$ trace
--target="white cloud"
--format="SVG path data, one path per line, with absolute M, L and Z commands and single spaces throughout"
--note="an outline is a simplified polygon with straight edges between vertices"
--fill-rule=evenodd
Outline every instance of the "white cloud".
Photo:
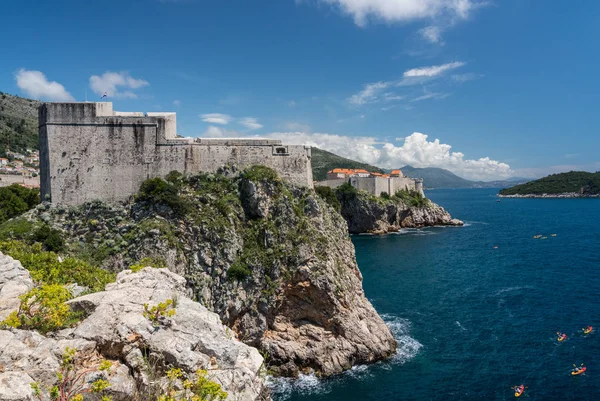
M 412 102 L 425 100 L 430 99 L 443 99 L 449 96 L 451 94 L 447 93 L 439 93 L 435 92 L 433 93 L 427 93 L 411 100 Z
M 432 25 L 433 26 L 428 26 L 419 30 L 419 33 L 423 38 L 431 43 L 434 43 L 442 45 L 444 44 L 441 37 L 442 30 L 440 27 Z
M 405 71 L 403 75 L 405 78 L 418 77 L 435 77 L 440 75 L 449 70 L 461 67 L 467 63 L 461 62 L 453 62 L 451 63 L 443 64 L 443 65 L 424 67 L 416 68 Z
M 466 73 L 464 74 L 459 74 L 453 75 L 451 76 L 452 80 L 459 83 L 463 83 L 468 81 L 480 79 L 481 78 L 485 76 L 482 74 L 470 73 Z
M 384 100 L 389 102 L 390 101 L 402 100 L 405 97 L 397 95 L 391 92 L 388 92 L 383 94 Z
M 256 118 L 251 117 L 247 117 L 240 120 L 240 124 L 251 130 L 259 129 L 263 127 L 263 125 L 259 123 L 258 122 Z
M 490 180 L 506 178 L 512 176 L 513 172 L 508 164 L 493 160 L 487 157 L 472 160 L 466 158 L 462 152 L 451 152 L 451 145 L 443 144 L 437 139 L 431 142 L 427 140 L 428 136 L 420 133 L 415 133 L 405 138 L 402 146 L 396 146 L 391 143 L 386 143 L 381 146 L 375 137 L 352 137 L 319 133 L 312 134 L 299 132 L 294 133 L 273 133 L 268 137 L 279 138 L 285 138 L 286 142 L 314 146 L 330 151 L 341 156 L 386 168 L 398 168 L 408 164 L 414 167 L 437 167 L 447 169 L 465 178 L 477 180 Z
M 379 19 L 388 22 L 403 22 L 441 17 L 453 19 L 466 19 L 474 8 L 482 3 L 477 0 L 322 0 L 320 1 L 339 7 L 346 14 L 352 16 L 356 24 L 360 26 L 365 26 L 369 18 Z
M 41 99 L 53 101 L 73 101 L 75 100 L 71 94 L 59 83 L 54 81 L 48 81 L 44 74 L 39 71 L 21 69 L 16 72 L 15 77 L 18 87 L 26 93 L 27 95 L 36 99 Z
M 232 118 L 232 117 L 226 114 L 216 113 L 211 113 L 207 114 L 204 114 L 200 115 L 200 116 L 204 122 L 206 122 L 216 124 L 220 124 L 225 125 L 231 122 Z
M 89 80 L 91 89 L 101 97 L 106 92 L 109 97 L 133 98 L 137 98 L 137 94 L 130 89 L 138 89 L 149 85 L 149 83 L 142 79 L 138 79 L 131 77 L 127 72 L 115 72 L 107 71 L 100 76 L 96 75 L 91 76 Z M 120 91 L 120 87 L 125 90 L 122 92 Z
M 401 147 L 388 142 L 384 142 L 374 137 L 355 137 L 323 133 L 314 133 L 298 131 L 276 132 L 260 136 L 264 138 L 280 139 L 290 144 L 294 144 L 314 146 L 334 153 L 340 156 L 364 162 L 384 168 L 397 168 L 407 165 L 415 167 L 435 167 L 447 169 L 464 178 L 476 180 L 489 180 L 504 179 L 515 175 L 509 165 L 486 157 L 475 159 L 466 159 L 464 154 L 460 152 L 451 152 L 451 145 L 440 143 L 439 138 L 428 142 L 428 135 L 416 132 L 404 138 L 398 137 L 394 141 L 404 141 Z M 256 136 L 212 126 L 201 135 L 205 137 L 258 137 Z
M 367 103 L 371 103 L 376 101 L 378 97 L 379 92 L 384 89 L 390 86 L 390 82 L 384 82 L 380 81 L 375 83 L 367 84 L 364 87 L 362 91 L 350 97 L 348 100 L 351 104 L 358 105 L 363 105 Z
M 179 100 L 174 100 L 173 103 L 174 106 L 179 107 L 181 105 L 181 101 Z

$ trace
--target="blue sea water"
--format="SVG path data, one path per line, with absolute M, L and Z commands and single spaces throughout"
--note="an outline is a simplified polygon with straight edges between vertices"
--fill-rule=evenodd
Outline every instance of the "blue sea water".
M 522 398 L 533 400 L 600 400 L 600 238 L 600 199 L 503 199 L 497 203 L 494 189 L 430 190 L 427 196 L 467 223 L 465 227 L 404 230 L 399 234 L 383 236 L 353 236 L 358 263 L 363 275 L 366 295 L 391 328 L 399 342 L 398 355 L 390 360 L 370 366 L 361 366 L 328 380 L 306 375 L 296 381 L 276 380 L 273 386 L 275 401 L 428 400 L 507 400 L 515 398 L 511 386 L 523 383 L 528 387 Z M 583 363 L 589 368 L 583 376 L 571 376 L 572 365 Z M 568 334 L 567 341 L 560 343 L 555 339 L 557 330 Z M 580 329 L 592 324 L 596 331 L 585 337 Z M 532 239 L 536 234 L 543 234 L 546 239 Z

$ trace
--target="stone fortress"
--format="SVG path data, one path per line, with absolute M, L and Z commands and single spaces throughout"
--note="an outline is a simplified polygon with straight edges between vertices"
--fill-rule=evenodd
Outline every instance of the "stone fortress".
M 316 185 L 325 186 L 335 188 L 345 183 L 348 183 L 359 190 L 362 190 L 374 195 L 379 196 L 384 192 L 390 195 L 392 195 L 401 190 L 416 191 L 424 196 L 422 179 L 405 177 L 401 170 L 392 170 L 390 174 L 382 174 L 359 169 L 345 169 L 337 168 L 328 172 L 327 180 L 316 183 Z
M 111 102 L 81 103 L 44 103 L 39 109 L 40 181 L 41 197 L 58 204 L 77 205 L 91 200 L 118 201 L 125 200 L 138 191 L 144 180 L 158 176 L 163 177 L 174 170 L 187 174 L 202 172 L 215 172 L 224 165 L 241 169 L 254 165 L 264 165 L 275 169 L 282 179 L 299 186 L 313 187 L 310 147 L 299 145 L 284 145 L 280 140 L 256 139 L 231 139 L 179 138 L 176 133 L 176 113 L 146 113 L 113 111 Z

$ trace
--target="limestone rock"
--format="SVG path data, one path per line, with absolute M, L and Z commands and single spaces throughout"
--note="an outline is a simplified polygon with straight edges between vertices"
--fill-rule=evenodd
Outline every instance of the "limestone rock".
M 350 233 L 356 234 L 363 233 L 382 234 L 398 231 L 402 228 L 418 228 L 432 226 L 462 226 L 463 222 L 457 219 L 453 219 L 448 212 L 438 205 L 430 201 L 420 207 L 413 207 L 399 201 L 389 200 L 381 200 L 375 201 L 372 197 L 360 193 L 355 196 L 347 197 L 339 200 L 342 206 L 341 213 L 347 222 Z
M 20 304 L 19 296 L 29 291 L 33 286 L 33 282 L 28 271 L 22 267 L 21 263 L 15 260 L 9 256 L 5 255 L 0 252 L 0 321 L 4 320 L 11 312 L 18 309 Z
M 132 359 L 136 348 L 142 348 L 160 361 L 191 373 L 199 369 L 207 369 L 211 378 L 222 385 L 232 399 L 257 400 L 264 390 L 264 384 L 259 375 L 263 360 L 257 350 L 234 339 L 233 333 L 222 324 L 218 315 L 186 297 L 185 279 L 166 269 L 146 268 L 136 274 L 128 270 L 120 272 L 115 283 L 107 285 L 105 291 L 86 295 L 67 302 L 76 310 L 82 310 L 91 314 L 73 330 L 69 337 L 86 339 L 95 342 L 103 355 L 116 359 Z M 154 324 L 144 316 L 144 303 L 153 306 L 173 298 L 176 304 L 175 315 L 159 324 Z M 141 369 L 141 366 L 129 366 L 134 369 Z

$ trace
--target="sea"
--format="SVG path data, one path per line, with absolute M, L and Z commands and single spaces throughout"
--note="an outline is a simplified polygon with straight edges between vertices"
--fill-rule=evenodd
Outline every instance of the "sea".
M 464 227 L 410 229 L 383 236 L 358 235 L 352 237 L 366 295 L 399 341 L 397 353 L 392 359 L 367 366 L 358 366 L 340 375 L 327 379 L 306 375 L 296 380 L 270 379 L 274 401 L 495 400 L 516 399 L 512 386 L 523 384 L 527 387 L 521 398 L 532 400 L 600 400 L 600 199 L 502 199 L 497 203 L 497 189 L 428 190 L 427 196 L 466 223 Z M 573 365 L 587 366 L 586 374 L 571 376 Z M 583 335 L 582 327 L 593 325 L 595 330 L 589 335 Z M 564 342 L 557 341 L 557 332 L 568 334 Z

